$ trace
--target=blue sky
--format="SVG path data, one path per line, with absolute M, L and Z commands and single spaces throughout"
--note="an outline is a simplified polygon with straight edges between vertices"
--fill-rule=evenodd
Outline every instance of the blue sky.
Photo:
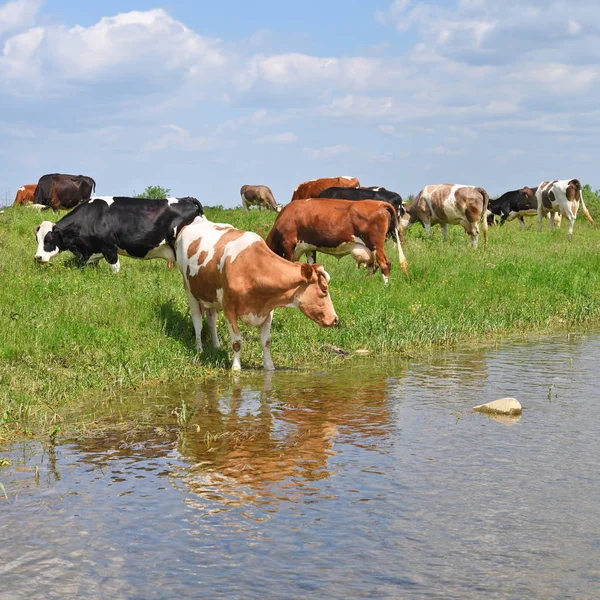
M 73 1 L 14 0 L 0 4 L 0 197 L 13 196 L 20 185 L 35 182 L 42 174 L 55 171 L 88 174 L 96 178 L 100 195 L 130 194 L 154 183 L 171 188 L 174 195 L 194 195 L 207 204 L 237 205 L 242 184 L 269 184 L 280 204 L 288 201 L 297 183 L 320 176 L 354 175 L 365 185 L 383 185 L 406 196 L 433 182 L 463 183 L 485 187 L 491 195 L 544 180 L 577 177 L 598 187 L 596 144 L 599 129 L 600 3 L 584 0 L 369 0 L 307 0 L 300 2 L 223 0 L 219 2 Z

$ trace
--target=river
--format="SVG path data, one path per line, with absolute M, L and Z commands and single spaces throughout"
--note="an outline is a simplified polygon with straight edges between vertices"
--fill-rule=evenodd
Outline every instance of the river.
M 460 598 L 600 598 L 600 420 L 596 412 L 600 399 L 600 334 L 562 334 L 539 340 L 505 343 L 488 350 L 443 352 L 425 360 L 356 358 L 319 371 L 246 372 L 190 387 L 146 390 L 114 402 L 101 433 L 68 440 L 16 443 L 0 453 L 11 465 L 0 470 L 8 501 L 0 493 L 0 598 L 9 600 L 47 598 Z M 517 397 L 523 405 L 522 417 L 497 420 L 471 410 L 474 405 L 507 396 Z M 123 429 L 118 422 L 134 418 L 136 425 Z

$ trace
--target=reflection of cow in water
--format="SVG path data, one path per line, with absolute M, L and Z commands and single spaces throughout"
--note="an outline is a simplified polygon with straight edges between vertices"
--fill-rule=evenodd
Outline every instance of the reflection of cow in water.
M 388 384 L 384 375 L 370 372 L 361 374 L 349 384 L 339 377 L 316 378 L 312 377 L 309 382 L 306 375 L 267 372 L 256 377 L 250 376 L 232 383 L 214 380 L 197 388 L 192 397 L 186 398 L 187 407 L 197 415 L 182 431 L 175 426 L 175 416 L 167 424 L 158 417 L 151 430 L 112 434 L 105 431 L 100 439 L 87 438 L 75 443 L 89 455 L 89 462 L 101 466 L 109 463 L 114 467 L 117 457 L 129 458 L 133 456 L 149 460 L 172 453 L 172 447 L 176 442 L 183 458 L 190 466 L 183 469 L 178 462 L 177 475 L 198 498 L 189 504 L 201 506 L 217 503 L 233 507 L 256 501 L 269 505 L 269 510 L 276 509 L 282 499 L 294 500 L 308 482 L 327 479 L 331 476 L 330 457 L 336 454 L 334 442 L 344 442 L 366 449 L 379 447 L 392 428 L 392 416 L 387 397 Z M 135 418 L 137 403 L 132 403 L 132 423 Z M 180 434 L 185 433 L 185 444 Z M 157 436 L 157 429 L 164 437 Z
M 38 182 L 34 197 L 34 204 L 47 206 L 56 211 L 60 209 L 72 209 L 82 201 L 90 198 L 95 191 L 96 185 L 95 181 L 91 177 L 80 175 L 48 174 L 41 177 Z

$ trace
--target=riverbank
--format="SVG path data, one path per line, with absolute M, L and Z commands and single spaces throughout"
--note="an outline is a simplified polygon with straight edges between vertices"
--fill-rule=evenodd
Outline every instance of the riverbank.
M 229 346 L 197 356 L 189 312 L 179 273 L 161 261 L 136 261 L 124 258 L 120 274 L 112 276 L 104 260 L 96 267 L 77 268 L 68 252 L 58 256 L 53 264 L 41 266 L 32 261 L 36 246 L 33 229 L 41 220 L 55 217 L 30 210 L 9 208 L 0 217 L 0 332 L 0 437 L 53 430 L 65 412 L 94 399 L 163 382 L 192 382 L 217 374 L 227 375 L 230 364 Z M 331 275 L 331 295 L 341 322 L 338 327 L 323 331 L 296 310 L 277 310 L 272 329 L 273 358 L 277 368 L 299 368 L 338 360 L 334 350 L 339 348 L 353 356 L 359 350 L 374 354 L 422 355 L 435 349 L 492 340 L 505 335 L 597 325 L 600 321 L 600 231 L 579 219 L 571 241 L 564 227 L 551 235 L 544 222 L 544 233 L 538 234 L 532 221 L 530 230 L 522 231 L 516 222 L 490 230 L 489 249 L 470 250 L 465 233 L 458 227 L 450 228 L 450 242 L 444 243 L 439 228 L 434 228 L 433 240 L 425 240 L 421 227 L 408 231 L 404 247 L 412 280 L 403 278 L 392 243 L 386 249 L 393 265 L 389 288 L 384 288 L 380 274 L 369 277 L 364 270 L 357 270 L 349 257 L 340 261 L 319 255 Z M 252 210 L 249 217 L 241 210 L 206 209 L 208 218 L 266 234 L 276 215 Z M 243 368 L 260 368 L 262 363 L 258 330 L 244 327 Z M 223 318 L 219 319 L 219 336 L 224 343 L 228 338 Z

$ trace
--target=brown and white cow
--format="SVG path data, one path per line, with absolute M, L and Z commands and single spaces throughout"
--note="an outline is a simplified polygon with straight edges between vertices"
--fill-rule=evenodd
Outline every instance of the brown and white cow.
M 568 234 L 571 235 L 580 203 L 585 217 L 591 224 L 595 223 L 585 205 L 582 192 L 582 186 L 579 180 L 575 179 L 568 180 L 557 180 L 542 182 L 538 187 L 536 192 L 538 224 L 538 231 L 542 231 L 542 220 L 544 215 L 549 214 L 550 228 L 554 232 L 554 217 L 557 213 L 562 214 L 569 219 L 569 225 Z
M 269 210 L 273 210 L 279 212 L 281 209 L 276 202 L 273 194 L 269 187 L 262 185 L 243 185 L 240 192 L 243 207 L 248 215 L 250 205 L 251 206 L 257 206 L 261 211 L 263 207 Z
M 230 225 L 210 222 L 204 217 L 197 217 L 192 223 L 181 230 L 176 242 L 177 266 L 182 273 L 191 311 L 198 351 L 202 351 L 201 337 L 203 313 L 206 309 L 213 347 L 220 347 L 216 326 L 218 310 L 223 310 L 230 335 L 234 355 L 232 369 L 241 370 L 240 355 L 242 340 L 238 327 L 238 319 L 251 326 L 259 327 L 265 369 L 274 370 L 270 352 L 270 332 L 274 309 L 280 307 L 298 308 L 302 313 L 322 327 L 337 325 L 338 320 L 328 290 L 329 276 L 321 265 L 291 264 L 272 252 L 259 235 L 234 228 Z
M 34 197 L 35 191 L 37 184 L 28 184 L 19 188 L 14 201 L 14 205 L 32 205 L 34 201 Z
M 267 237 L 267 245 L 277 254 L 291 261 L 297 261 L 305 254 L 320 252 L 332 255 L 339 258 L 350 254 L 358 264 L 363 263 L 373 272 L 379 267 L 387 285 L 391 264 L 385 253 L 385 241 L 389 228 L 394 230 L 401 268 L 408 278 L 407 264 L 398 235 L 398 224 L 396 212 L 393 206 L 386 202 L 367 200 L 356 202 L 349 200 L 325 199 L 308 199 L 290 203 L 283 208 Z
M 291 201 L 302 199 L 316 198 L 322 191 L 331 187 L 349 187 L 356 188 L 360 186 L 359 182 L 355 177 L 341 176 L 340 177 L 326 178 L 320 178 L 304 182 L 298 185 L 294 191 Z
M 422 223 L 429 239 L 432 225 L 440 224 L 444 238 L 448 240 L 447 224 L 461 225 L 469 236 L 473 247 L 478 247 L 479 225 L 483 220 L 484 246 L 487 246 L 488 223 L 486 218 L 489 196 L 483 188 L 456 184 L 427 185 L 422 189 L 414 200 L 404 207 L 406 212 L 401 221 L 401 227 L 407 228 L 418 222 Z

